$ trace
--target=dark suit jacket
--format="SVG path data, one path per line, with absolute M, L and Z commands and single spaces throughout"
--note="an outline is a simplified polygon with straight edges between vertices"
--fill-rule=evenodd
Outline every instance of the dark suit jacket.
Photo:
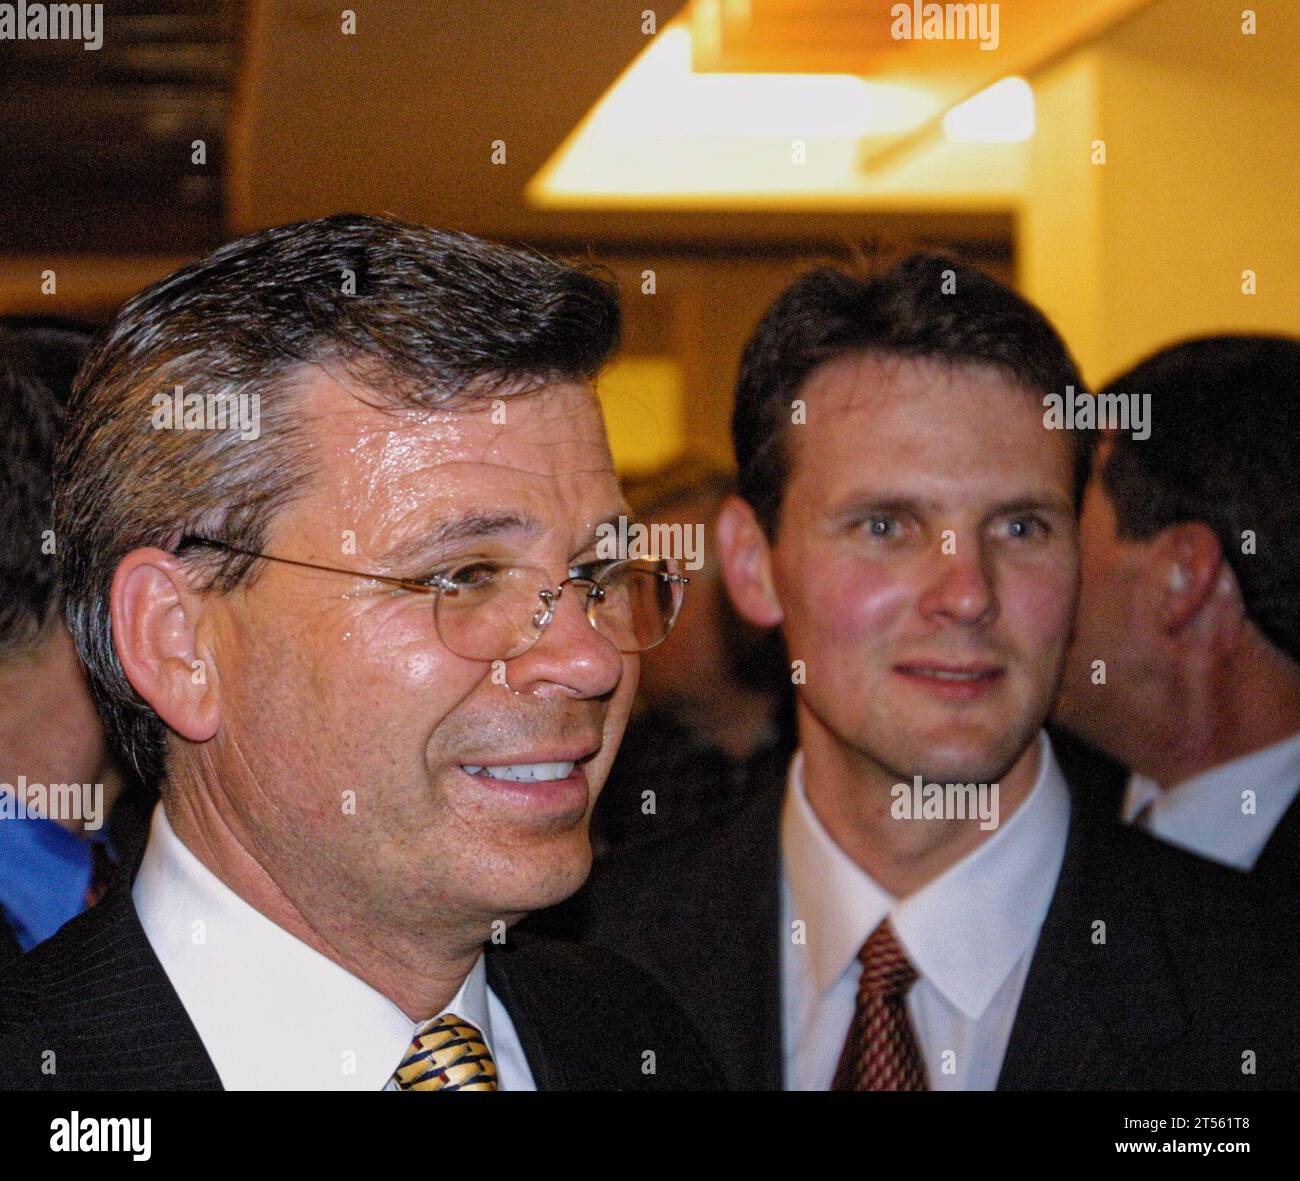
M 221 1083 L 208 1054 L 145 935 L 128 890 L 132 871 L 125 867 L 102 902 L 64 926 L 57 934 L 0 972 L 0 1089 L 81 1090 L 220 1090 Z M 539 1090 L 704 1090 L 721 1088 L 721 1078 L 680 1010 L 654 981 L 626 961 L 604 950 L 513 936 L 504 945 L 488 947 L 487 982 L 510 1014 Z M 655 1074 L 643 1074 L 643 1054 L 655 1051 Z M 53 1050 L 55 1073 L 41 1072 L 45 1053 Z
M 1300 1041 L 1295 1014 L 1299 937 L 1293 915 L 1266 913 L 1271 900 L 1245 876 L 1201 860 L 1075 808 L 1062 871 L 1035 951 L 999 1080 L 999 1089 L 1279 1089 L 1300 1086 Z M 725 824 L 630 849 L 601 868 L 568 908 L 568 921 L 590 941 L 616 950 L 652 970 L 676 994 L 734 1087 L 775 1090 L 782 1085 L 779 819 L 785 784 L 781 775 Z M 1244 1052 L 1255 1052 L 1257 1074 L 1242 1074 Z M 1093 944 L 1094 922 L 1105 922 L 1106 943 Z
M 1074 785 L 1081 805 L 1108 819 L 1120 819 L 1129 772 L 1128 768 L 1066 731 L 1052 727 L 1051 732 L 1053 747 L 1066 778 Z M 1265 887 L 1294 891 L 1300 888 L 1300 795 L 1298 795 L 1275 828 L 1250 873 Z
M 21 953 L 21 949 L 14 931 L 2 915 L 0 915 L 0 968 L 10 960 L 18 957 Z

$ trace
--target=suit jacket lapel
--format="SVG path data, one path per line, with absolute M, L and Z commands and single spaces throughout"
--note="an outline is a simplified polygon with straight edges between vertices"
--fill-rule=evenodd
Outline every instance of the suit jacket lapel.
M 1060 878 L 1033 957 L 997 1087 L 1001 1090 L 1094 1089 L 1115 1087 L 1149 1049 L 1173 1040 L 1184 1032 L 1190 1019 L 1174 982 L 1174 970 L 1165 948 L 1159 905 L 1142 881 L 1131 850 L 1116 849 L 1128 837 L 1113 825 L 1096 823 L 1076 810 L 1072 817 Z

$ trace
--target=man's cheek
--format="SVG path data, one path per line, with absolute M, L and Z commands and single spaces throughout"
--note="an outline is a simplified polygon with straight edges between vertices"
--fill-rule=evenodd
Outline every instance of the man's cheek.
M 398 643 L 376 649 L 363 666 L 356 666 L 358 686 L 363 700 L 372 710 L 405 714 L 423 719 L 426 730 L 459 707 L 480 688 L 488 689 L 506 674 L 490 666 L 438 653 L 431 645 Z
M 825 577 L 809 584 L 799 608 L 803 618 L 813 619 L 822 642 L 830 644 L 856 644 L 883 635 L 905 607 L 909 596 L 905 586 L 871 564 L 845 561 L 827 568 Z
M 1010 640 L 1031 658 L 1037 653 L 1048 659 L 1068 643 L 1075 609 L 1074 583 L 1068 576 L 1055 575 L 1024 580 L 1009 603 L 1003 602 L 1012 609 L 1005 612 L 1011 628 Z
M 588 778 L 594 790 L 599 791 L 603 786 L 615 759 L 626 729 L 639 680 L 639 657 L 632 655 L 625 659 L 623 676 L 606 709 L 602 730 L 602 749 L 588 767 Z

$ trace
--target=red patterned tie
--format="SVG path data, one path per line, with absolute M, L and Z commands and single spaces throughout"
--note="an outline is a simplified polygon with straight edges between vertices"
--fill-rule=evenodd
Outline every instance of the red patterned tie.
M 918 1091 L 927 1089 L 924 1064 L 905 1007 L 906 995 L 917 976 L 886 918 L 864 943 L 857 957 L 862 965 L 855 1016 L 832 1085 L 832 1090 L 861 1091 Z

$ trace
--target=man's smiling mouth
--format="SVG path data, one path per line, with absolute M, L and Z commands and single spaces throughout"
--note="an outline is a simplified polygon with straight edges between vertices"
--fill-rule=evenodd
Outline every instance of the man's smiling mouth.
M 471 775 L 523 783 L 552 781 L 565 779 L 572 775 L 576 761 L 525 763 L 492 766 L 462 765 L 462 769 Z
M 460 765 L 460 769 L 470 776 L 521 784 L 551 783 L 570 779 L 576 772 L 581 775 L 586 765 L 597 755 L 602 745 L 601 740 L 593 736 L 590 742 L 583 745 L 569 744 L 535 748 L 513 752 L 500 761 L 489 763 L 467 762 Z

